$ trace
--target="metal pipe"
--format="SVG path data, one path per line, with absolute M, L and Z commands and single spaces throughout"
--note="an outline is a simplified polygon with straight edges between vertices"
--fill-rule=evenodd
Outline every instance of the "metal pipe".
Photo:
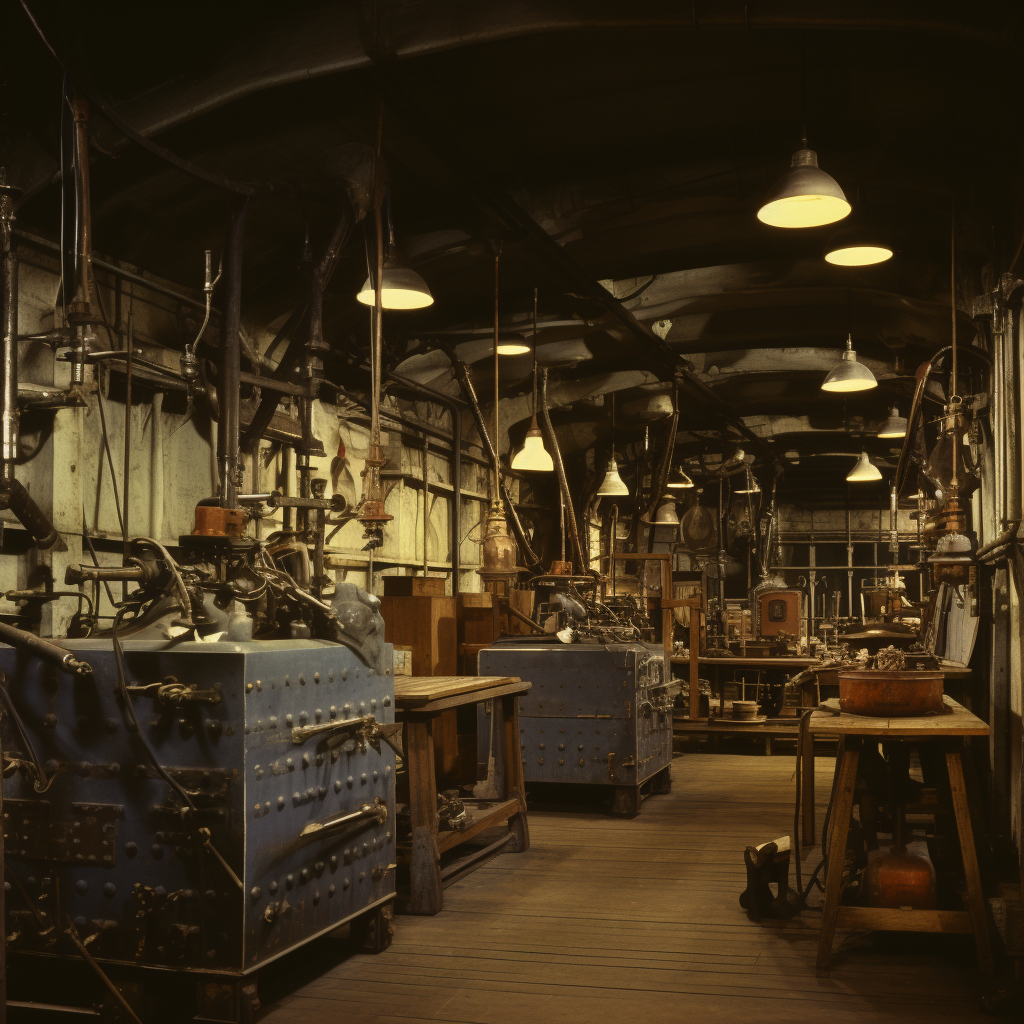
M 163 537 L 164 503 L 164 458 L 162 408 L 164 396 L 162 392 L 154 392 L 151 402 L 151 456 L 150 479 L 150 536 L 159 539 Z
M 561 454 L 550 416 L 547 399 L 547 389 L 548 371 L 546 366 L 541 369 L 540 386 L 541 408 L 561 492 L 565 502 L 567 523 L 572 544 L 575 564 L 581 572 L 589 566 L 584 557 L 578 534 L 574 508 Z
M 427 546 L 428 542 L 429 508 L 428 459 L 429 441 L 425 434 L 423 441 L 422 467 L 423 471 L 423 574 L 426 578 L 429 574 Z
M 126 363 L 123 468 L 123 486 L 124 502 L 122 522 L 123 560 L 126 565 L 130 556 L 129 525 L 131 502 L 130 480 L 131 474 L 131 427 L 132 405 L 132 379 L 134 346 L 133 339 L 133 309 L 130 304 L 126 328 L 126 343 L 127 359 Z M 122 599 L 127 598 L 127 583 L 122 587 Z
M 457 401 L 453 398 L 401 375 L 389 371 L 388 377 L 399 385 L 422 395 L 446 408 L 451 416 L 452 426 L 451 444 L 452 462 L 451 558 L 452 576 L 452 596 L 457 597 L 460 592 L 462 495 L 461 490 L 462 466 L 462 412 Z M 441 433 L 437 432 L 441 440 L 448 440 Z M 423 429 L 425 439 L 429 433 Z M 426 546 L 423 557 L 426 562 Z
M 497 451 L 490 439 L 468 369 L 465 363 L 457 357 L 449 346 L 442 345 L 452 364 L 454 372 L 473 414 L 485 450 L 490 455 L 492 465 L 497 466 Z M 504 500 L 506 514 L 511 524 L 521 551 L 530 567 L 540 566 L 540 558 L 532 549 L 507 487 L 503 480 L 501 493 Z
M 998 538 L 978 549 L 975 557 L 980 559 L 990 552 L 1007 545 L 1014 541 L 1021 526 L 1020 522 L 1016 522 L 1007 530 L 1002 533 Z
M 653 519 L 661 498 L 665 494 L 668 477 L 674 457 L 679 418 L 678 399 L 678 384 L 673 384 L 673 409 L 670 420 L 669 429 L 669 435 L 659 463 L 656 480 L 652 488 L 651 497 L 646 513 L 647 519 Z M 650 534 L 653 540 L 653 529 Z
M 0 427 L 0 454 L 2 458 L 2 475 L 0 479 L 0 490 L 8 493 L 15 480 L 15 466 L 18 453 L 19 414 L 18 405 L 18 264 L 13 251 L 12 226 L 14 211 L 14 192 L 6 183 L 6 171 L 0 167 L 0 230 L 2 234 L 3 264 L 3 304 L 2 319 L 3 341 L 3 375 L 2 420 Z
M 240 318 L 243 246 L 247 203 L 243 200 L 235 205 L 230 217 L 225 244 L 224 262 L 226 283 L 222 330 L 222 349 L 218 395 L 220 407 L 218 426 L 218 445 L 221 503 L 224 508 L 236 508 L 237 475 L 240 433 Z
M 854 616 L 853 595 L 853 588 L 854 568 L 853 564 L 854 550 L 851 528 L 852 522 L 851 511 L 848 507 L 846 511 L 846 531 L 847 535 L 846 546 L 847 555 L 848 615 L 852 621 Z
M 92 673 L 92 668 L 88 663 L 81 661 L 68 651 L 36 635 L 9 624 L 0 622 L 0 641 L 27 652 L 34 656 L 51 663 L 69 674 L 88 675 Z

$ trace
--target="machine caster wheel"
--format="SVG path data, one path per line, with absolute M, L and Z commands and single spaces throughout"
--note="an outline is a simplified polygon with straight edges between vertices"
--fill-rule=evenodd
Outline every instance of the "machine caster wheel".
M 251 978 L 244 981 L 223 982 L 217 979 L 205 979 L 198 982 L 197 999 L 197 1015 L 193 1020 L 202 1022 L 221 1021 L 236 1024 L 253 1024 L 261 1005 L 258 995 L 256 978 Z
M 507 848 L 509 852 L 520 853 L 527 851 L 530 846 L 530 841 L 528 825 L 525 814 L 517 813 L 508 820 L 509 833 L 514 837 L 510 840 Z
M 666 766 L 653 777 L 652 793 L 659 794 L 666 794 L 671 792 L 672 785 L 671 766 Z
M 352 922 L 350 934 L 359 951 L 368 954 L 378 954 L 384 951 L 391 945 L 394 931 L 393 917 L 394 905 L 393 901 L 389 901 L 367 912 Z
M 639 786 L 616 786 L 615 790 L 611 814 L 628 818 L 634 818 L 640 811 L 642 797 Z

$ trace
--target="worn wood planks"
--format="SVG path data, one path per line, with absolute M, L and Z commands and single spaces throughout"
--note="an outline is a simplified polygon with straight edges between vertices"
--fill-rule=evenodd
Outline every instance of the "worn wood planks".
M 412 676 L 395 679 L 395 697 L 396 705 L 399 709 L 416 710 L 434 702 L 480 691 L 496 689 L 520 682 L 518 677 L 493 676 L 489 677 L 471 676 Z M 530 689 L 531 684 L 527 683 L 518 688 L 524 691 Z M 474 698 L 470 698 L 459 703 L 469 703 Z
M 682 1020 L 729 1024 L 748 1018 L 763 1024 L 891 1024 L 988 1020 L 977 1007 L 970 937 L 890 934 L 866 940 L 840 933 L 829 978 L 816 977 L 814 966 L 820 913 L 811 910 L 786 923 L 755 923 L 737 905 L 745 881 L 742 848 L 792 830 L 793 762 L 789 758 L 689 755 L 675 761 L 673 793 L 650 798 L 641 817 L 628 821 L 575 812 L 531 813 L 531 850 L 524 855 L 499 857 L 445 890 L 445 910 L 436 917 L 397 917 L 394 945 L 379 957 L 352 956 L 268 1008 L 264 1024 L 346 1024 L 354 1019 L 382 1024 L 415 1022 L 474 1024 L 677 1024 Z M 828 795 L 834 761 L 818 756 L 818 794 Z M 817 848 L 805 860 L 809 872 L 818 862 Z

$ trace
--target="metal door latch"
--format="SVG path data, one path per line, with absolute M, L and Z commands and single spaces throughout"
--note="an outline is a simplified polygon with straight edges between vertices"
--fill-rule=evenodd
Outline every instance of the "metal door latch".
M 400 723 L 388 724 L 378 722 L 372 714 L 361 717 L 320 724 L 292 727 L 291 737 L 293 744 L 302 744 L 310 737 L 329 736 L 327 747 L 331 748 L 344 742 L 345 736 L 340 734 L 355 734 L 363 745 L 368 744 L 379 752 L 381 739 L 399 755 L 404 758 L 401 736 L 402 727 Z
M 346 826 L 350 827 L 363 822 L 373 822 L 378 825 L 384 824 L 388 817 L 387 804 L 378 797 L 373 804 L 366 803 L 357 811 L 346 814 L 321 822 L 311 822 L 304 827 L 300 834 L 300 838 L 305 838 L 322 832 L 326 830 L 332 830 Z

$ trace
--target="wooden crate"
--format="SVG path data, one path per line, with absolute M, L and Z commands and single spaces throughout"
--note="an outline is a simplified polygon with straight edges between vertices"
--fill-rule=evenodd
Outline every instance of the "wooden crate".
M 441 576 L 383 576 L 385 597 L 445 597 L 446 591 L 446 578 Z

